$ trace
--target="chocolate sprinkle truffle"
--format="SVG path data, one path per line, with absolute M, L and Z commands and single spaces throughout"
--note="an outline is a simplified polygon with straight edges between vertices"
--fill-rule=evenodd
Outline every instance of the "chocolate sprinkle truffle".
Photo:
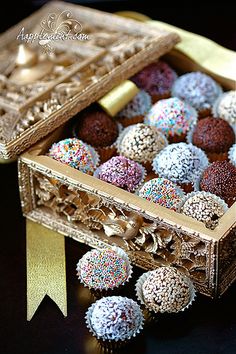
M 117 148 L 120 154 L 135 161 L 142 163 L 145 162 L 151 162 L 157 153 L 163 149 L 168 143 L 164 135 L 159 132 L 157 128 L 145 125 L 145 124 L 140 123 L 126 128 L 121 134 L 118 140 L 117 144 Z
M 79 118 L 78 122 L 74 130 L 77 137 L 87 143 L 96 148 L 99 147 L 104 147 L 109 146 L 113 144 L 117 138 L 119 133 L 118 128 L 117 122 L 110 117 L 103 111 L 97 111 L 93 110 L 89 111 L 83 113 Z
M 233 91 L 226 92 L 219 96 L 217 100 L 215 102 L 213 108 L 213 115 L 216 117 L 220 117 L 224 119 L 230 124 L 234 126 L 236 125 L 236 90 L 231 90 Z M 235 130 L 236 132 L 236 127 Z
M 150 180 L 144 184 L 140 190 L 139 189 L 138 195 L 143 198 L 160 205 L 170 209 L 176 210 L 178 205 L 184 196 L 184 193 L 181 188 L 176 185 L 172 182 L 166 179 L 162 178 L 155 178 Z
M 96 301 L 88 310 L 86 317 L 86 322 L 89 329 L 98 339 L 105 341 L 113 341 L 115 342 L 128 340 L 135 336 L 142 330 L 143 326 L 144 319 L 140 308 L 138 304 L 133 300 L 126 297 L 116 296 L 110 296 L 108 297 L 104 297 Z
M 219 220 L 224 214 L 228 208 L 224 201 L 215 195 L 207 192 L 200 191 L 195 193 L 194 192 L 187 195 L 185 200 L 180 210 L 181 213 L 191 217 L 199 221 L 204 223 L 207 228 L 214 229 L 218 224 Z
M 184 140 L 188 131 L 197 120 L 197 113 L 194 108 L 182 101 L 178 98 L 174 97 L 175 98 L 171 98 L 158 101 L 151 109 L 145 118 L 144 122 L 149 125 L 154 126 L 166 136 L 169 140 L 180 137 L 180 139 Z
M 201 115 L 210 114 L 213 105 L 216 100 L 222 92 L 221 87 L 209 76 L 203 73 L 199 72 L 193 72 L 182 75 L 175 82 L 172 89 L 172 96 L 178 97 L 183 100 L 187 102 L 198 111 Z
M 192 138 L 192 143 L 198 147 L 202 149 L 207 153 L 210 160 L 212 161 L 220 159 L 227 159 L 227 154 L 230 147 L 234 144 L 235 140 L 235 135 L 233 130 L 231 126 L 224 120 L 220 118 L 207 117 L 203 119 L 199 120 L 196 126 L 193 131 Z
M 192 283 L 189 278 L 173 267 L 160 267 L 156 269 L 147 273 L 148 275 L 142 286 L 142 294 L 143 300 L 147 308 L 155 312 L 166 313 L 176 313 L 184 309 L 189 306 L 194 297 L 195 293 Z
M 151 64 L 146 67 L 130 79 L 140 88 L 148 92 L 152 99 L 153 103 L 160 99 L 170 97 L 171 89 L 173 84 L 177 77 L 175 71 L 166 63 L 160 60 L 160 61 Z
M 202 150 L 191 144 L 181 143 L 171 144 L 166 147 L 157 155 L 153 161 L 153 168 L 156 174 L 157 174 L 161 177 L 166 178 L 176 183 L 181 184 L 186 184 L 191 183 L 194 185 L 199 178 L 203 170 L 207 167 L 209 163 L 207 158 L 205 154 Z
M 204 191 L 209 192 L 218 196 L 226 202 L 230 206 L 235 202 L 236 198 L 236 167 L 227 161 L 216 161 L 211 164 L 204 172 L 201 179 L 200 184 L 200 189 Z
M 139 164 L 123 156 L 115 156 L 109 160 L 98 167 L 94 174 L 94 176 L 104 181 L 126 190 L 130 192 L 134 192 L 139 186 L 145 177 L 145 169 Z
M 60 162 L 70 166 L 83 172 L 92 175 L 98 164 L 99 158 L 96 152 L 93 148 L 82 141 L 76 138 L 68 138 L 53 144 L 48 152 L 48 156 Z
M 118 253 L 111 249 L 107 249 L 103 250 L 93 250 L 86 253 L 80 260 L 77 266 L 77 274 L 79 278 L 83 284 L 91 289 L 100 290 L 104 290 L 113 289 L 125 283 L 129 275 L 127 261 L 122 257 Z

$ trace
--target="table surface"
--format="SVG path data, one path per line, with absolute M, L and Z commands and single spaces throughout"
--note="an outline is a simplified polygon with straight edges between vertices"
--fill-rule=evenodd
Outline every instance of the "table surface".
M 84 314 L 92 300 L 89 292 L 80 285 L 77 279 L 75 269 L 77 261 L 87 249 L 87 247 L 67 238 L 66 243 L 67 287 L 68 297 L 68 317 L 65 319 L 54 303 L 47 296 L 40 306 L 31 322 L 26 322 L 26 282 L 25 221 L 21 214 L 17 180 L 17 163 L 0 165 L 1 191 L 1 268 L 2 272 L 0 300 L 0 352 L 6 354 L 59 354 L 63 353 L 76 354 L 97 354 L 100 350 L 95 340 L 89 334 L 84 322 Z M 199 295 L 190 309 L 178 315 L 161 315 L 156 323 L 147 325 L 143 333 L 122 352 L 127 353 L 128 349 L 134 354 L 196 354 L 227 354 L 236 353 L 236 284 L 234 284 L 221 299 L 214 301 L 206 297 Z M 109 3 L 96 3 L 96 7 L 110 11 L 117 11 L 123 9 L 141 11 L 156 18 L 204 35 L 231 49 L 236 49 L 236 34 L 234 28 L 234 12 L 219 6 L 213 13 L 209 7 L 198 9 L 196 5 L 189 9 L 168 8 L 163 7 L 158 10 L 147 6 L 122 1 Z M 141 270 L 135 269 L 133 281 L 122 290 L 123 294 L 127 296 L 134 296 L 134 282 Z M 29 2 L 27 6 L 12 18 L 18 20 L 33 9 Z M 1 30 L 6 29 L 12 22 L 2 15 Z

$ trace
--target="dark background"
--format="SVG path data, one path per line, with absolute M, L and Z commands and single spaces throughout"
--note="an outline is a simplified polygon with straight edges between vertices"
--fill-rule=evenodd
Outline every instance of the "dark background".
M 78 260 L 88 248 L 70 239 L 66 239 L 67 282 L 68 300 L 68 316 L 66 320 L 49 298 L 44 299 L 31 323 L 26 321 L 26 290 L 25 247 L 25 221 L 21 214 L 17 182 L 17 165 L 13 164 L 0 165 L 1 191 L 1 243 L 0 252 L 1 256 L 0 328 L 0 354 L 60 354 L 64 353 L 73 354 L 94 354 L 99 352 L 96 343 L 88 333 L 83 319 L 85 311 L 91 301 L 88 293 L 79 284 L 75 274 L 75 268 Z M 236 353 L 236 284 L 234 284 L 220 300 L 214 301 L 200 295 L 190 309 L 183 313 L 176 315 L 162 315 L 156 324 L 147 326 L 143 334 L 123 351 L 138 354 L 230 354 Z M 111 12 L 125 10 L 132 10 L 141 12 L 155 19 L 161 20 L 208 37 L 230 49 L 236 50 L 235 7 L 224 1 L 222 5 L 201 5 L 196 2 L 178 2 L 178 6 L 166 6 L 165 2 L 152 5 L 150 1 L 77 1 L 92 7 Z M 42 5 L 45 1 L 29 1 L 25 0 L 15 3 L 7 0 L 0 14 L 0 31 L 4 31 L 35 10 Z M 123 293 L 127 296 L 133 296 L 133 281 L 130 285 L 124 288 Z M 136 269 L 134 279 L 139 275 L 140 271 Z

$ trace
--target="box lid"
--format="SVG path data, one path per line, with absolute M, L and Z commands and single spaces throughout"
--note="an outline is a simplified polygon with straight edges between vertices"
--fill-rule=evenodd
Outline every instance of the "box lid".
M 0 100 L 0 159 L 7 159 L 13 158 L 64 123 L 77 113 L 92 103 L 98 100 L 113 88 L 171 49 L 179 40 L 178 35 L 139 22 L 96 10 L 61 2 L 51 2 L 0 36 L 1 59 L 0 68 L 0 85 L 1 89 Z

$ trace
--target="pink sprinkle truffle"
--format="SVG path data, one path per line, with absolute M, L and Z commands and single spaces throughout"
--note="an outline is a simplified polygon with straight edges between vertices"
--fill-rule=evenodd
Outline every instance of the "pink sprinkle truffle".
M 134 192 L 138 188 L 140 184 L 143 180 L 145 175 L 145 170 L 142 165 L 139 164 L 134 161 L 127 158 L 123 156 L 115 156 L 98 167 L 94 174 L 94 176 L 104 181 L 126 190 L 130 192 Z

